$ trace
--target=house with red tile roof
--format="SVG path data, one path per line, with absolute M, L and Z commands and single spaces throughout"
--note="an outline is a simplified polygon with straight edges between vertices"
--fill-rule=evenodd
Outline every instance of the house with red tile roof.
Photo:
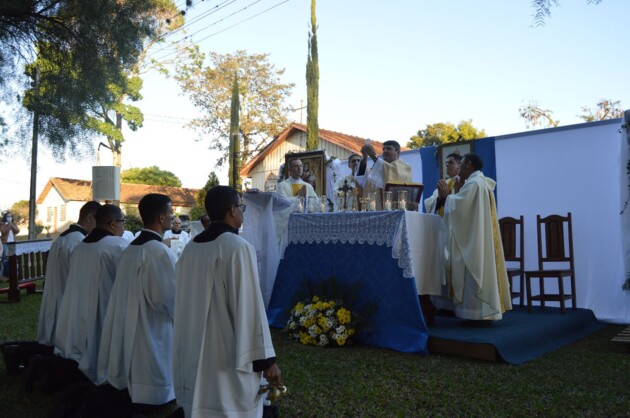
M 38 213 L 35 223 L 50 227 L 50 232 L 54 233 L 65 230 L 71 224 L 78 220 L 80 208 L 88 201 L 92 200 L 92 181 L 54 177 L 51 177 L 37 199 Z M 161 193 L 171 197 L 174 214 L 188 214 L 192 207 L 196 204 L 195 199 L 198 189 L 123 183 L 120 184 L 120 205 L 124 212 L 126 206 L 137 208 L 137 204 L 143 196 L 149 193 Z
M 279 178 L 279 168 L 285 161 L 285 154 L 306 151 L 307 131 L 305 124 L 292 123 L 285 129 L 244 166 L 241 171 L 241 176 L 245 178 L 251 178 L 251 187 L 267 191 L 275 190 L 275 186 Z M 335 157 L 341 160 L 346 160 L 353 153 L 360 153 L 361 147 L 365 144 L 366 138 L 359 137 L 323 129 L 319 129 L 320 149 L 325 149 L 329 157 Z M 375 141 L 370 141 L 379 155 L 382 151 L 382 143 Z

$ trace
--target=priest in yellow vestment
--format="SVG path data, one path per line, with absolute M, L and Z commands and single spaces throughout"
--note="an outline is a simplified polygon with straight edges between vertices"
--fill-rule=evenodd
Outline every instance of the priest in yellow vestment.
M 435 190 L 431 196 L 424 201 L 425 205 L 426 213 L 437 214 L 442 217 L 444 216 L 444 204 L 447 196 L 452 193 L 457 177 L 459 167 L 462 157 L 459 152 L 455 152 L 448 155 L 445 162 L 446 179 L 440 179 Z
M 370 144 L 364 145 L 361 150 L 363 156 L 356 179 L 363 188 L 363 197 L 367 197 L 372 192 L 376 192 L 376 210 L 383 210 L 382 193 L 384 188 L 387 183 L 408 183 L 412 181 L 412 175 L 411 166 L 400 159 L 400 144 L 396 141 L 384 141 L 382 150 L 383 150 L 381 157 L 377 157 L 374 147 Z M 367 169 L 367 160 L 369 157 L 374 163 L 370 170 Z
M 447 230 L 447 237 L 445 255 L 456 316 L 464 319 L 489 321 L 500 320 L 504 312 L 511 309 L 511 299 L 493 191 L 496 185 L 495 181 L 484 176 L 481 170 L 483 165 L 481 158 L 475 154 L 465 154 L 459 167 L 459 180 L 454 187 L 454 192 L 446 197 L 444 219 Z

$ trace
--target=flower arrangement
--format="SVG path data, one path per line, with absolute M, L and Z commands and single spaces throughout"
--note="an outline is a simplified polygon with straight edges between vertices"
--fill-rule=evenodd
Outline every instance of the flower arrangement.
M 315 295 L 311 300 L 299 301 L 291 311 L 290 317 L 287 323 L 287 329 L 292 337 L 306 345 L 329 346 L 343 346 L 351 342 L 352 336 L 357 333 L 357 326 L 356 315 L 344 307 L 341 301 L 335 300 L 324 300 Z

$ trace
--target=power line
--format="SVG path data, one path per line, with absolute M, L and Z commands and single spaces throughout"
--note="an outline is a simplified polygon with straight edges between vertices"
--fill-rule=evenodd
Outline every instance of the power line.
M 198 44 L 203 41 L 209 38 L 217 35 L 235 27 L 239 25 L 263 14 L 268 12 L 273 9 L 291 0 L 285 0 L 260 12 L 238 22 L 221 30 L 211 34 L 203 38 L 196 42 L 193 42 L 193 44 Z M 173 51 L 159 58 L 159 60 L 163 60 L 168 57 L 172 55 L 177 53 L 177 51 Z M 248 8 L 251 4 L 230 15 L 231 16 Z M 207 28 L 219 22 L 214 23 L 209 25 L 205 28 Z M 180 40 L 173 43 L 177 43 L 187 38 L 184 38 Z M 261 0 L 258 0 L 252 4 L 259 2 Z

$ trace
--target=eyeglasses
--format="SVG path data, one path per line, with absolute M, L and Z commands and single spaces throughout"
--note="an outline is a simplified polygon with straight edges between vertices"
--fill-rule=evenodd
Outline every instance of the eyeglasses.
M 114 220 L 116 222 L 120 222 L 124 224 L 125 224 L 127 220 L 125 219 L 118 219 Z
M 239 204 L 237 205 L 232 205 L 235 207 L 240 207 L 243 213 L 244 213 L 246 209 L 246 205 L 244 204 Z
M 349 162 L 353 163 L 360 163 L 361 160 L 359 159 L 354 159 Z

